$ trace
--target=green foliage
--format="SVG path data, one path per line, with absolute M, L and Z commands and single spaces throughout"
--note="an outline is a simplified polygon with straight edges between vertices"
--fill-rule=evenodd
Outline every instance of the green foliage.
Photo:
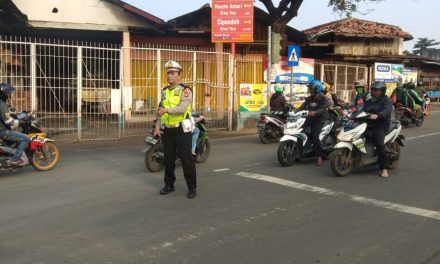
M 361 3 L 372 2 L 380 2 L 385 0 L 329 0 L 329 2 L 328 6 L 332 8 L 334 12 L 342 13 L 348 15 L 346 16 L 351 16 L 351 14 L 358 12 L 359 12 L 359 6 Z
M 418 55 L 422 55 L 423 51 L 424 51 L 433 46 L 436 46 L 440 44 L 440 42 L 437 41 L 433 39 L 423 38 L 418 38 L 413 48 L 413 53 Z
M 271 59 L 272 63 L 278 63 L 280 59 L 281 43 L 281 34 L 272 32 L 271 37 Z

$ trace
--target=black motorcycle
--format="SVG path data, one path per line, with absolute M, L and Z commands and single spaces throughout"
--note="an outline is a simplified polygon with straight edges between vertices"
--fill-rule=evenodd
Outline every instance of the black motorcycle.
M 145 164 L 148 169 L 152 172 L 157 172 L 161 170 L 164 166 L 164 155 L 163 144 L 162 140 L 160 136 L 153 136 L 153 133 L 151 131 L 146 137 L 144 141 L 148 146 L 144 149 L 145 153 Z M 197 141 L 196 150 L 196 154 L 195 161 L 198 163 L 204 163 L 207 159 L 209 155 L 210 151 L 210 143 L 206 129 L 203 124 L 206 124 L 206 121 L 203 115 L 196 115 L 198 114 L 192 116 L 197 118 L 195 125 L 200 131 Z M 176 160 L 179 160 L 178 153 Z
M 287 121 L 288 113 L 294 108 L 290 104 L 286 104 L 283 111 L 273 111 L 269 114 L 265 113 L 260 113 L 260 119 L 257 125 L 258 133 L 261 143 L 266 144 L 274 142 L 278 142 L 283 135 L 284 135 L 285 125 Z

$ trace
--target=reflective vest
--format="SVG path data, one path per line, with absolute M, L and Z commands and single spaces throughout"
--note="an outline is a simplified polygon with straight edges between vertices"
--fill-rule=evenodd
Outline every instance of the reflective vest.
M 184 88 L 180 84 L 172 89 L 168 89 L 168 87 L 164 88 L 162 92 L 162 104 L 164 108 L 172 108 L 177 106 L 180 104 L 182 93 Z M 183 121 L 186 117 L 190 116 L 191 104 L 190 104 L 187 109 L 184 113 L 177 114 L 173 114 L 165 113 L 161 118 L 161 124 L 165 126 L 173 126 L 178 124 Z

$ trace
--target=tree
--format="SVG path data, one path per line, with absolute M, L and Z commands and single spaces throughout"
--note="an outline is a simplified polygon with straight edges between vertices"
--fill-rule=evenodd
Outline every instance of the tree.
M 263 4 L 267 10 L 271 18 L 271 23 L 272 31 L 282 34 L 282 45 L 285 49 L 286 38 L 285 31 L 287 25 L 292 19 L 298 15 L 298 10 L 302 4 L 303 0 L 280 0 L 278 7 L 275 7 L 274 0 L 258 0 Z M 334 11 L 344 13 L 348 16 L 355 12 L 359 12 L 358 5 L 362 2 L 378 2 L 384 0 L 329 0 L 328 6 L 333 8 Z
M 418 38 L 413 48 L 413 53 L 418 55 L 421 56 L 423 52 L 424 51 L 425 51 L 430 47 L 435 46 L 440 44 L 440 43 L 433 39 L 423 38 Z

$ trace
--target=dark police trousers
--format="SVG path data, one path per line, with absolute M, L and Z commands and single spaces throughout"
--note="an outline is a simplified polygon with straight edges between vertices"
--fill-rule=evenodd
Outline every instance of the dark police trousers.
M 176 149 L 179 154 L 184 174 L 185 179 L 189 190 L 197 188 L 196 179 L 196 169 L 194 157 L 193 157 L 191 152 L 192 136 L 191 132 L 184 133 L 182 127 L 180 126 L 175 128 L 164 128 L 163 143 L 164 148 L 165 170 L 165 174 L 164 179 L 165 185 L 169 186 L 173 186 L 176 179 L 174 171 L 175 171 Z

